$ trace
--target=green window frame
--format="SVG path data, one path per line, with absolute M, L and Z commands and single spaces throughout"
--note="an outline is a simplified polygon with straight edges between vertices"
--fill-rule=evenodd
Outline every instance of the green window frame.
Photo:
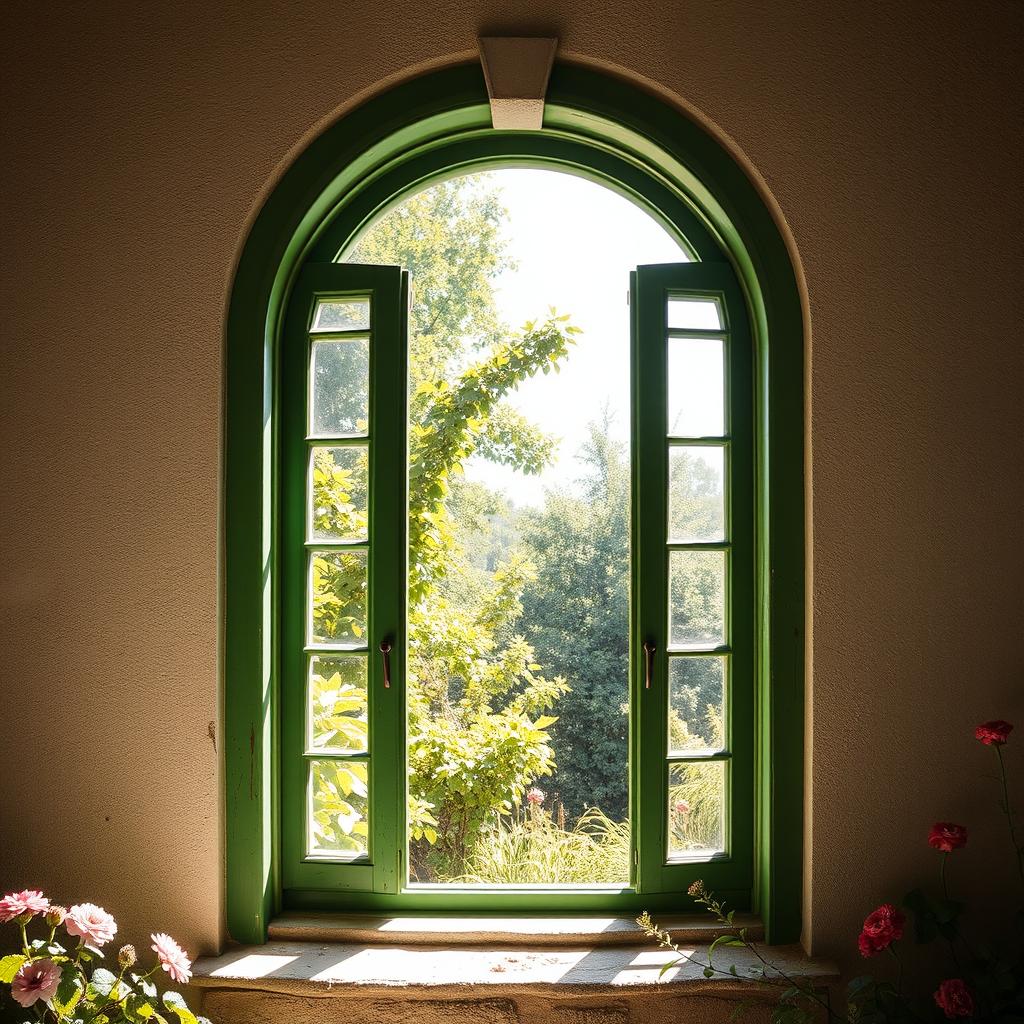
M 240 941 L 264 941 L 268 922 L 281 908 L 598 910 L 687 907 L 686 881 L 697 875 L 762 914 L 771 941 L 793 941 L 799 931 L 801 854 L 803 557 L 802 400 L 802 302 L 786 241 L 756 188 L 728 152 L 686 116 L 626 84 L 582 68 L 556 65 L 551 77 L 543 132 L 495 132 L 491 127 L 480 68 L 467 64 L 422 76 L 358 107 L 317 139 L 286 173 L 256 219 L 239 261 L 228 314 L 224 566 L 226 820 L 229 930 Z M 644 564 L 633 608 L 631 663 L 635 706 L 631 740 L 639 768 L 632 784 L 639 892 L 398 893 L 403 869 L 393 851 L 402 847 L 400 682 L 404 649 L 399 591 L 404 590 L 404 539 L 394 514 L 404 506 L 405 458 L 383 419 L 385 381 L 404 398 L 404 286 L 398 268 L 356 268 L 338 262 L 367 223 L 405 196 L 442 177 L 489 166 L 546 166 L 583 175 L 623 192 L 658 218 L 692 256 L 693 263 L 638 270 L 632 289 L 639 388 L 663 357 L 668 337 L 661 295 L 717 295 L 726 310 L 731 421 L 717 437 L 668 439 L 657 402 L 635 393 L 636 522 L 661 524 L 634 537 L 633 568 Z M 365 656 L 371 705 L 367 770 L 371 793 L 387 798 L 369 824 L 372 858 L 338 865 L 295 858 L 294 810 L 302 792 L 305 720 L 293 697 L 306 687 L 305 606 L 292 597 L 308 565 L 304 476 L 309 460 L 305 402 L 311 304 L 316 294 L 371 297 L 371 339 L 394 349 L 391 361 L 372 351 L 369 460 L 392 467 L 388 479 L 371 471 L 367 549 L 371 612 Z M 709 760 L 728 763 L 733 813 L 728 856 L 700 864 L 667 863 L 665 685 L 639 695 L 647 665 L 643 639 L 654 639 L 654 680 L 665 680 L 670 660 L 717 656 L 729 661 L 729 702 L 748 710 L 732 719 L 726 749 Z M 728 447 L 731 484 L 724 542 L 733 612 L 719 651 L 666 651 L 666 497 L 651 481 L 665 478 L 668 447 L 683 441 Z M 382 689 L 381 631 L 392 636 L 392 672 L 399 685 Z M 391 579 L 391 591 L 376 593 L 374 580 Z
M 283 436 L 281 528 L 283 593 L 281 654 L 284 695 L 281 703 L 282 881 L 284 890 L 350 889 L 393 894 L 400 888 L 400 766 L 403 759 L 402 686 L 389 684 L 404 677 L 405 617 L 403 588 L 395 585 L 405 574 L 406 439 L 405 432 L 407 274 L 393 267 L 356 267 L 344 264 L 306 264 L 296 282 L 283 337 L 281 383 Z M 326 854 L 310 857 L 305 849 L 312 814 L 310 789 L 314 767 L 365 770 L 370 812 L 365 856 L 343 863 Z M 367 742 L 360 751 L 334 753 L 313 750 L 309 730 L 309 681 L 318 661 L 332 658 L 352 659 L 365 674 L 368 703 Z M 313 538 L 310 503 L 314 453 L 321 447 L 368 455 L 367 536 L 341 539 Z M 342 429 L 314 424 L 311 407 L 313 355 L 319 346 L 366 344 L 367 418 L 365 429 Z M 364 617 L 357 636 L 334 642 L 312 635 L 311 574 L 322 557 L 355 558 L 362 564 Z M 367 302 L 369 323 L 350 329 L 312 331 L 320 302 Z M 390 677 L 386 688 L 382 662 L 370 638 L 389 644 Z
M 646 666 L 633 657 L 636 740 L 638 887 L 639 893 L 683 893 L 697 877 L 716 892 L 727 893 L 734 905 L 749 906 L 753 878 L 754 626 L 754 551 L 752 352 L 745 300 L 730 265 L 718 261 L 640 267 L 632 277 L 634 389 L 633 642 L 635 654 L 646 659 L 645 643 L 652 644 L 650 686 Z M 667 834 L 669 818 L 669 778 L 676 767 L 715 770 L 720 764 L 725 784 L 723 855 L 693 860 L 671 858 Z M 724 466 L 724 526 L 720 537 L 709 541 L 674 539 L 670 528 L 669 471 L 672 450 L 694 447 L 720 447 Z M 709 658 L 722 664 L 726 730 L 722 750 L 692 754 L 671 751 L 667 733 L 672 671 Z M 685 433 L 671 430 L 668 403 L 672 381 L 670 348 L 689 341 L 722 347 L 724 420 L 716 432 Z M 672 639 L 671 563 L 674 557 L 722 557 L 725 619 L 720 640 L 680 644 Z M 673 327 L 668 312 L 673 300 L 713 302 L 721 328 Z
M 753 509 L 751 346 L 743 296 L 729 264 L 701 262 L 642 267 L 632 276 L 632 533 L 630 721 L 632 876 L 624 887 L 544 889 L 405 886 L 405 698 L 407 327 L 408 280 L 401 268 L 306 262 L 292 290 L 282 342 L 282 634 L 281 851 L 283 904 L 289 908 L 390 909 L 444 909 L 455 903 L 474 909 L 601 907 L 628 910 L 680 904 L 697 876 L 743 909 L 751 905 L 753 805 Z M 671 539 L 668 465 L 673 450 L 714 446 L 722 451 L 724 518 L 721 536 L 706 543 Z M 687 754 L 669 750 L 669 672 L 710 657 L 723 664 L 726 734 L 722 748 Z M 309 731 L 312 671 L 322 662 L 342 665 L 341 658 L 359 667 L 367 680 L 368 742 L 347 753 L 311 749 Z M 368 454 L 367 535 L 326 540 L 311 535 L 315 451 Z M 670 350 L 689 341 L 720 349 L 722 429 L 693 437 L 669 430 Z M 713 854 L 674 858 L 670 849 L 670 778 L 675 771 L 722 772 L 722 851 Z M 675 557 L 720 558 L 723 619 L 721 641 L 672 645 L 670 568 Z M 332 346 L 367 345 L 365 428 L 330 428 L 314 422 L 317 354 Z M 314 632 L 315 567 L 346 561 L 357 596 L 358 635 L 325 640 Z M 361 815 L 352 850 L 322 851 L 312 846 L 316 793 L 326 793 L 337 813 Z M 720 328 L 672 327 L 669 314 L 680 302 L 712 304 Z M 358 309 L 356 326 L 324 331 L 318 325 L 321 306 Z M 364 371 L 360 367 L 352 375 L 355 388 Z

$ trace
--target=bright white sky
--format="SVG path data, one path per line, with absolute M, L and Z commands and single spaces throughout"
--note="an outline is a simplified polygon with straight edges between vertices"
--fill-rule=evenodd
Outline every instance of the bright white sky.
M 587 423 L 599 418 L 606 402 L 614 413 L 613 431 L 624 440 L 629 437 L 629 274 L 638 264 L 686 261 L 686 255 L 665 230 L 643 210 L 613 191 L 576 176 L 539 169 L 509 169 L 491 172 L 490 180 L 502 188 L 502 201 L 509 211 L 509 252 L 519 268 L 498 278 L 496 295 L 500 317 L 515 330 L 527 321 L 543 319 L 552 305 L 583 330 L 559 374 L 541 375 L 522 384 L 510 401 L 540 428 L 561 438 L 558 461 L 539 476 L 528 476 L 474 458 L 466 464 L 466 477 L 500 490 L 517 505 L 540 505 L 545 487 L 568 484 L 579 474 L 573 457 L 587 436 Z

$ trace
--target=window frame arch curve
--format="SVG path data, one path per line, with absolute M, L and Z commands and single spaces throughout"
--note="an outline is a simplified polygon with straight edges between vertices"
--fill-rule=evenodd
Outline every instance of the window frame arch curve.
M 803 315 L 797 278 L 783 235 L 752 181 L 727 149 L 685 114 L 632 85 L 578 65 L 555 64 L 549 87 L 542 132 L 494 132 L 480 66 L 458 65 L 408 81 L 362 104 L 322 132 L 291 165 L 266 200 L 243 246 L 231 291 L 226 332 L 224 531 L 222 540 L 226 811 L 227 911 L 229 933 L 240 942 L 262 942 L 279 897 L 277 778 L 279 567 L 276 532 L 278 436 L 276 372 L 281 323 L 291 284 L 305 260 L 336 261 L 374 218 L 410 194 L 442 179 L 493 166 L 540 166 L 582 175 L 626 195 L 658 220 L 695 259 L 724 259 L 732 263 L 747 298 L 754 342 L 758 648 L 757 666 L 755 906 L 764 919 L 769 942 L 795 941 L 799 935 L 802 849 L 804 556 L 803 425 Z

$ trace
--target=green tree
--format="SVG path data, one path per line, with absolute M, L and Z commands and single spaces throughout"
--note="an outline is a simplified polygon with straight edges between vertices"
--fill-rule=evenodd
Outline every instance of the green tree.
M 614 820 L 625 820 L 628 810 L 628 623 L 630 478 L 624 443 L 611 439 L 608 413 L 602 422 L 590 425 L 590 437 L 579 454 L 584 472 L 576 488 L 548 492 L 543 510 L 524 517 L 523 532 L 531 559 L 538 565 L 538 581 L 523 595 L 528 637 L 536 649 L 538 660 L 555 673 L 572 681 L 572 692 L 559 703 L 560 718 L 551 733 L 559 764 L 549 788 L 558 794 L 570 819 L 578 818 L 589 807 L 598 807 Z
M 535 577 L 534 565 L 514 551 L 482 577 L 460 542 L 452 510 L 465 490 L 458 485 L 465 461 L 475 454 L 526 472 L 538 472 L 550 459 L 555 444 L 504 401 L 519 384 L 539 372 L 548 373 L 565 358 L 577 329 L 556 315 L 511 333 L 497 316 L 492 282 L 510 264 L 500 229 L 506 213 L 483 175 L 446 182 L 412 197 L 373 225 L 350 256 L 356 262 L 401 264 L 411 271 L 413 286 L 410 351 L 409 574 L 409 776 L 413 873 L 424 880 L 460 874 L 467 851 L 489 818 L 513 810 L 529 783 L 553 770 L 554 758 L 547 729 L 556 719 L 546 713 L 569 688 L 561 677 L 545 677 L 530 645 L 516 629 L 524 590 Z
M 537 564 L 538 578 L 523 595 L 527 636 L 546 669 L 571 680 L 572 692 L 559 703 L 560 716 L 550 735 L 559 760 L 549 787 L 560 798 L 570 819 L 581 817 L 588 807 L 596 807 L 615 820 L 624 820 L 628 812 L 628 683 L 630 470 L 624 443 L 612 439 L 608 411 L 600 422 L 590 424 L 590 436 L 578 455 L 584 472 L 574 488 L 548 492 L 543 511 L 524 515 L 521 527 L 529 557 Z M 699 747 L 720 741 L 722 716 L 720 670 L 714 659 L 691 659 L 683 679 L 673 681 L 669 728 L 674 749 Z M 673 507 L 682 527 L 707 534 L 720 507 L 721 481 L 704 461 L 682 451 L 674 462 L 670 483 Z M 710 635 L 722 616 L 721 580 L 710 567 L 699 562 L 672 577 L 673 620 L 697 635 Z

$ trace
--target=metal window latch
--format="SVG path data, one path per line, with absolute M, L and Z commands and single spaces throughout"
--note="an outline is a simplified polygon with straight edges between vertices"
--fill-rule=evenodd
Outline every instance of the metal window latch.
M 645 689 L 650 689 L 653 670 L 653 661 L 656 647 L 653 641 L 647 640 L 643 643 L 643 648 L 645 655 Z
M 392 650 L 392 644 L 389 638 L 385 638 L 379 645 L 379 649 L 382 655 L 383 663 L 383 682 L 384 688 L 390 688 L 391 682 L 390 659 L 390 654 Z

